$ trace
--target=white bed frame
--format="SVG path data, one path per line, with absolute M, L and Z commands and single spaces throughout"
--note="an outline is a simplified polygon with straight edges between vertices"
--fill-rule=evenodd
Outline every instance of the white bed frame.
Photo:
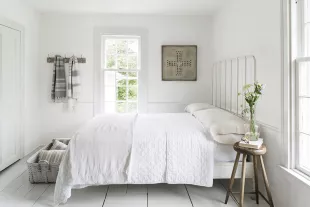
M 256 60 L 255 56 L 243 56 L 238 58 L 229 59 L 217 62 L 213 66 L 212 93 L 212 99 L 213 105 L 217 107 L 227 111 L 237 116 L 242 117 L 241 113 L 242 110 L 241 103 L 244 107 L 245 103 L 243 97 L 237 95 L 242 91 L 242 87 L 247 83 L 253 83 L 256 79 Z M 231 177 L 231 173 L 233 168 L 234 162 L 215 162 L 214 173 L 214 179 L 226 179 Z M 254 178 L 254 173 L 253 164 L 250 160 L 246 164 L 246 178 Z M 242 164 L 243 163 L 239 162 L 238 167 L 235 178 L 241 178 L 241 168 Z

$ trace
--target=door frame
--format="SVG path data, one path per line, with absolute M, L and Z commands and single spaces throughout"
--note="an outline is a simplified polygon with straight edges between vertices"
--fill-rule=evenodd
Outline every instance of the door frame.
M 21 81 L 21 121 L 20 142 L 20 159 L 25 156 L 25 137 L 24 139 L 25 132 L 24 134 L 25 128 L 24 130 L 25 124 L 25 65 L 24 67 L 25 61 L 25 30 L 24 26 L 16 22 L 1 16 L 0 17 L 0 25 L 1 25 L 20 32 L 21 36 L 20 43 L 21 41 L 20 50 L 20 61 Z

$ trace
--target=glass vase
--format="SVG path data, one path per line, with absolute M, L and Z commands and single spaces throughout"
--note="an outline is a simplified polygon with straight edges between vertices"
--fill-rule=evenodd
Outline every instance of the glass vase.
M 250 141 L 258 141 L 258 139 L 260 135 L 258 132 L 258 126 L 256 124 L 255 114 L 255 110 L 254 108 L 250 108 L 250 111 L 249 124 L 245 124 L 244 126 L 245 126 L 246 135 L 245 137 Z

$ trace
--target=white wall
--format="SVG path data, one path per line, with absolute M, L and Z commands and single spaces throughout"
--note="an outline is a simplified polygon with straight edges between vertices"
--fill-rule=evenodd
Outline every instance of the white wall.
M 39 129 L 39 84 L 39 73 L 40 71 L 38 65 L 38 49 L 39 15 L 33 10 L 27 6 L 20 0 L 0 0 L 0 17 L 13 21 L 23 26 L 25 30 L 25 62 L 24 66 L 25 80 L 25 124 L 24 129 L 25 133 L 24 146 L 25 154 L 27 154 L 37 147 L 40 130 Z
M 275 206 L 288 207 L 299 207 L 309 206 L 308 197 L 310 193 L 310 187 L 300 181 L 279 167 L 281 163 L 282 147 L 283 142 L 281 134 L 281 72 L 282 68 L 281 61 L 281 40 L 281 0 L 235 0 L 226 4 L 225 8 L 214 17 L 214 33 L 215 59 L 218 60 L 245 55 L 255 55 L 257 59 L 257 78 L 260 82 L 268 84 L 261 100 L 258 104 L 257 113 L 257 118 L 262 124 L 262 135 L 265 139 L 268 150 L 265 160 L 272 191 L 275 202 Z
M 186 104 L 193 101 L 210 101 L 211 97 L 209 92 L 211 84 L 211 76 L 209 76 L 207 69 L 211 66 L 213 61 L 212 54 L 212 31 L 211 18 L 204 16 L 176 16 L 114 15 L 74 15 L 46 14 L 41 16 L 40 27 L 40 45 L 41 91 L 40 91 L 42 111 L 42 133 L 41 137 L 45 142 L 54 136 L 71 136 L 74 131 L 82 124 L 93 116 L 93 102 L 94 62 L 93 58 L 94 48 L 93 32 L 95 27 L 114 27 L 118 28 L 129 27 L 141 28 L 148 31 L 148 49 L 147 53 L 148 63 L 147 67 L 142 70 L 148 70 L 148 78 L 147 82 L 148 96 L 148 102 L 147 106 L 148 112 L 181 112 Z M 63 104 L 50 103 L 50 90 L 52 70 L 52 64 L 46 64 L 46 58 L 48 54 L 53 55 L 57 54 L 69 56 L 73 54 L 78 56 L 82 55 L 87 58 L 87 63 L 80 65 L 82 76 L 82 94 L 76 112 L 68 112 Z M 198 81 L 194 82 L 165 82 L 161 81 L 161 45 L 165 44 L 194 44 L 198 45 Z

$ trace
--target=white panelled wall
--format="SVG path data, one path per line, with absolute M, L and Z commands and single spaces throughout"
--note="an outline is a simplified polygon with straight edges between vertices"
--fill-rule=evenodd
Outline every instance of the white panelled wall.
M 38 65 L 38 57 L 39 21 L 39 13 L 36 12 L 27 5 L 26 5 L 20 0 L 0 0 L 0 17 L 4 18 L 17 23 L 24 27 L 25 34 L 24 57 L 24 95 L 25 99 L 24 122 L 24 144 L 24 154 L 27 154 L 37 147 L 40 142 L 39 137 L 40 132 L 40 128 L 39 124 L 40 122 L 39 91 L 40 86 L 39 79 L 39 75 L 40 71 Z
M 40 65 L 41 71 L 40 75 L 41 83 L 40 93 L 42 110 L 42 130 L 41 139 L 43 143 L 48 141 L 53 137 L 58 136 L 71 136 L 76 129 L 93 116 L 93 106 L 94 62 L 94 27 L 128 28 L 132 27 L 146 29 L 148 34 L 147 51 L 147 67 L 141 70 L 147 70 L 147 112 L 182 112 L 186 104 L 193 102 L 211 101 L 211 85 L 212 77 L 208 73 L 208 69 L 213 65 L 212 40 L 212 29 L 211 18 L 207 16 L 182 16 L 148 15 L 80 15 L 42 14 L 40 21 Z M 57 54 L 69 56 L 73 54 L 78 56 L 82 55 L 87 58 L 87 64 L 80 64 L 82 83 L 82 94 L 79 103 L 75 112 L 68 112 L 63 104 L 55 104 L 50 102 L 50 92 L 52 73 L 52 64 L 46 63 L 46 58 L 48 54 L 53 55 Z M 167 82 L 161 81 L 161 46 L 166 44 L 183 44 L 198 45 L 198 80 L 193 82 Z

